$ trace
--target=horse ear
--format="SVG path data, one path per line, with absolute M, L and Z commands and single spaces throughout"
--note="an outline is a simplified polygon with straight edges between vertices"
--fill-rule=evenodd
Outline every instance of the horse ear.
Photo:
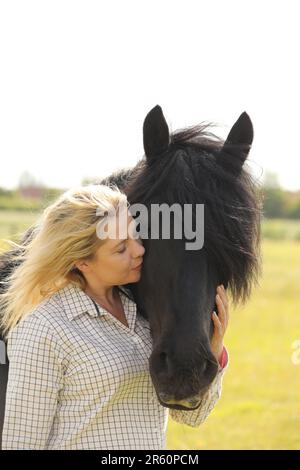
M 143 141 L 145 154 L 148 160 L 150 160 L 162 153 L 168 148 L 169 144 L 169 129 L 161 108 L 158 104 L 146 115 L 143 126 Z
M 236 176 L 238 176 L 249 153 L 253 139 L 253 126 L 249 116 L 246 112 L 243 112 L 233 126 L 230 131 L 217 159 L 217 162 L 224 168 Z

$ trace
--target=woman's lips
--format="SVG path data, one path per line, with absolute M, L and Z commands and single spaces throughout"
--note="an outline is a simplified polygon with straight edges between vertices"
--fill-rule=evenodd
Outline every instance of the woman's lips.
M 140 263 L 137 267 L 133 268 L 132 269 L 137 271 L 141 269 L 142 265 L 142 263 Z

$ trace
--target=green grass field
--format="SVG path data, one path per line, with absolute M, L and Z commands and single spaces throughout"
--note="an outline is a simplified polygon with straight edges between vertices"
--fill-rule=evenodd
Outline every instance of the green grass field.
M 230 310 L 230 322 L 225 341 L 230 357 L 230 366 L 224 377 L 222 397 L 205 423 L 197 429 L 176 423 L 169 419 L 167 449 L 300 449 L 300 365 L 294 365 L 291 359 L 293 342 L 300 339 L 300 242 L 298 236 L 300 232 L 300 221 L 265 221 L 263 225 L 264 240 L 262 244 L 263 262 L 263 275 L 260 284 L 245 307 Z M 0 238 L 14 237 L 35 220 L 36 214 L 0 212 Z
M 0 210 L 0 241 L 1 243 L 0 248 L 6 248 L 7 244 L 4 243 L 3 239 L 9 239 L 14 241 L 18 241 L 18 239 L 22 232 L 26 230 L 37 218 L 37 213 L 35 212 L 15 211 L 5 210 Z

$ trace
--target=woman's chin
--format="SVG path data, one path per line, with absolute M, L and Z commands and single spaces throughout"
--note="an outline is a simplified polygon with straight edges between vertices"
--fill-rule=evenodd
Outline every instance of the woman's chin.
M 130 275 L 130 281 L 128 281 L 128 283 L 137 282 L 139 281 L 141 276 L 141 272 L 139 271 L 134 272 L 134 270 Z

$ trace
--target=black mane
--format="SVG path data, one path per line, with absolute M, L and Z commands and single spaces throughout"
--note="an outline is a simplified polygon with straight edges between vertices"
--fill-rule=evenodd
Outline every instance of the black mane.
M 261 203 L 259 185 L 247 169 L 246 162 L 237 177 L 218 164 L 218 155 L 225 142 L 211 132 L 211 124 L 201 124 L 179 130 L 170 135 L 171 140 L 167 150 L 156 159 L 150 162 L 145 158 L 132 170 L 115 174 L 103 182 L 107 184 L 116 184 L 125 191 L 131 204 L 138 202 L 145 204 L 157 202 L 188 204 L 205 203 L 205 239 L 203 249 L 207 251 L 210 262 L 216 264 L 220 273 L 231 292 L 234 303 L 243 303 L 250 297 L 252 285 L 257 284 L 261 273 L 260 236 Z

